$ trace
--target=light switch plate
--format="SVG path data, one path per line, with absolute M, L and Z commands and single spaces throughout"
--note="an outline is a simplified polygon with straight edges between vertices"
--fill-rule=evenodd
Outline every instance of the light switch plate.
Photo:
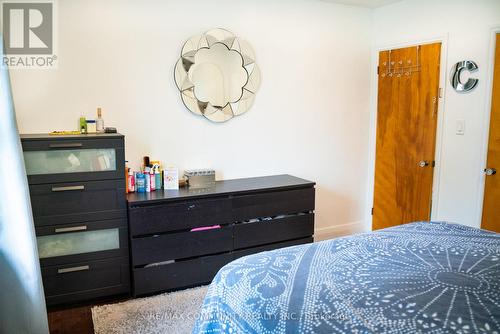
M 456 122 L 456 135 L 464 135 L 465 133 L 465 120 L 461 119 L 458 119 Z

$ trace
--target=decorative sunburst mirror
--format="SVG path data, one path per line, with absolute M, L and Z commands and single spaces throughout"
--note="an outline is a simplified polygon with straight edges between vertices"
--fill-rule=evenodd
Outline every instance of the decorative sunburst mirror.
M 250 45 L 227 30 L 218 28 L 210 30 L 203 34 L 191 37 L 183 46 L 180 59 L 176 62 L 175 71 L 175 82 L 181 94 L 182 101 L 191 112 L 205 117 L 214 122 L 224 122 L 249 110 L 254 101 L 256 93 L 260 85 L 261 75 L 255 60 L 255 55 Z

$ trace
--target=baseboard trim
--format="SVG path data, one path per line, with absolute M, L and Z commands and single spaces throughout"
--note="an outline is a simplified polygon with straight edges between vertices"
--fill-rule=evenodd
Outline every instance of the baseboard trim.
M 320 241 L 359 233 L 367 232 L 369 231 L 364 220 L 359 220 L 361 221 L 357 221 L 349 223 L 322 228 L 317 229 L 315 230 L 314 239 L 316 241 Z

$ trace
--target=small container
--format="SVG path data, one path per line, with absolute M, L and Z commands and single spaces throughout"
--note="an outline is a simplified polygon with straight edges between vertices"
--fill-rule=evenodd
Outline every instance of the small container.
M 144 156 L 143 159 L 143 168 L 151 167 L 150 166 L 150 160 L 149 156 Z
M 128 177 L 128 192 L 131 193 L 135 192 L 135 179 L 134 174 L 129 168 Z
M 87 132 L 87 125 L 85 117 L 82 115 L 79 119 L 79 129 L 81 134 L 86 134 Z
M 97 112 L 96 127 L 96 132 L 99 133 L 103 133 L 105 132 L 104 121 L 102 117 L 102 110 L 101 108 L 97 108 Z
M 194 170 L 186 170 L 184 173 L 184 177 L 187 181 L 189 187 L 194 189 L 207 188 L 213 187 L 215 184 L 215 170 L 209 169 L 198 169 Z
M 129 186 L 130 178 L 129 176 L 131 172 L 131 168 L 129 167 L 128 166 L 128 162 L 126 159 L 125 164 L 125 173 L 126 189 L 126 193 L 129 193 Z
M 150 172 L 150 186 L 151 184 L 150 189 L 151 191 L 155 191 L 156 189 L 156 180 L 153 169 L 151 169 Z
M 156 189 L 159 190 L 162 188 L 161 178 L 161 174 L 159 170 L 157 168 L 155 171 L 155 179 Z
M 146 168 L 143 174 L 145 179 L 145 190 L 147 193 L 151 192 L 151 179 L 150 175 L 149 168 Z
M 158 161 L 151 161 L 152 166 L 151 173 L 151 177 L 155 179 L 154 181 L 155 185 L 155 189 L 158 190 L 162 189 L 162 184 L 160 170 L 160 162 Z
M 86 120 L 87 128 L 87 133 L 95 133 L 97 132 L 96 125 L 96 121 L 94 120 Z
M 145 179 L 145 175 L 141 173 L 137 173 L 136 176 L 136 185 L 137 191 L 138 193 L 142 193 L 146 192 Z

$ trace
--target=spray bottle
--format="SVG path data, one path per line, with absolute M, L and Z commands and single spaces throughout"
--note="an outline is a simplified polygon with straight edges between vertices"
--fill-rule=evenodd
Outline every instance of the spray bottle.
M 159 164 L 155 164 L 153 167 L 156 189 L 161 189 L 162 187 L 161 179 L 160 166 Z

